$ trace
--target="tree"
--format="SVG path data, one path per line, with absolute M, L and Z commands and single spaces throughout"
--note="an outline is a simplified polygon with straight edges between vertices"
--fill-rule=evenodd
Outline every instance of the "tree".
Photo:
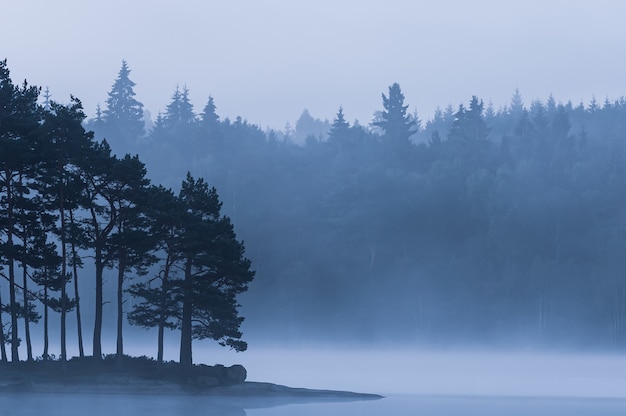
M 388 98 L 383 92 L 382 96 L 384 109 L 381 115 L 381 120 L 374 122 L 374 125 L 380 128 L 384 131 L 384 138 L 398 151 L 405 151 L 413 146 L 410 139 L 416 132 L 419 127 L 418 120 L 412 119 L 407 114 L 408 105 L 404 105 L 404 97 L 398 83 L 395 83 L 389 87 Z
M 148 328 L 158 327 L 157 350 L 157 362 L 162 363 L 164 352 L 164 329 L 176 329 L 177 305 L 172 283 L 172 268 L 180 258 L 178 247 L 180 239 L 180 223 L 183 210 L 172 190 L 153 186 L 148 189 L 148 201 L 146 214 L 150 222 L 150 233 L 157 241 L 159 251 L 162 255 L 162 265 L 155 277 L 133 285 L 128 290 L 134 298 L 142 299 L 139 303 L 135 304 L 132 311 L 128 313 L 128 319 L 131 324 Z
M 41 197 L 39 195 L 29 198 L 20 198 L 17 205 L 16 226 L 15 234 L 22 242 L 22 246 L 18 253 L 18 258 L 22 272 L 22 284 L 21 288 L 23 301 L 21 308 L 24 325 L 24 333 L 26 342 L 27 360 L 32 362 L 33 358 L 30 323 L 37 323 L 40 316 L 35 310 L 35 305 L 31 302 L 34 297 L 29 288 L 29 271 L 33 268 L 41 268 L 41 263 L 39 252 L 47 243 L 47 235 L 53 227 L 54 217 L 45 211 L 45 206 Z
M 137 139 L 143 136 L 145 132 L 143 117 L 144 117 L 143 104 L 136 99 L 134 89 L 136 84 L 129 77 L 131 71 L 124 59 L 122 66 L 114 83 L 110 91 L 106 102 L 107 108 L 103 111 L 101 121 L 102 129 L 97 130 L 98 135 L 105 138 L 116 147 L 121 146 L 128 151 L 134 149 Z
M 79 177 L 79 167 L 82 159 L 93 145 L 93 132 L 86 132 L 82 124 L 85 118 L 80 100 L 72 96 L 70 105 L 62 105 L 51 101 L 45 116 L 43 125 L 44 137 L 44 142 L 43 146 L 46 157 L 42 164 L 42 173 L 38 182 L 43 199 L 49 211 L 58 213 L 58 224 L 54 231 L 60 240 L 61 258 L 61 275 L 65 277 L 63 282 L 71 280 L 68 276 L 68 266 L 75 263 L 75 248 L 80 237 L 75 233 L 70 233 L 71 224 L 68 224 L 68 214 L 73 217 L 73 211 L 78 209 L 84 184 Z M 60 297 L 61 327 L 61 351 L 60 358 L 63 362 L 67 358 L 66 335 L 66 317 L 71 304 L 77 307 L 77 314 L 79 345 L 82 345 L 82 333 L 78 300 L 78 282 L 74 281 L 75 299 L 70 299 L 67 293 L 66 285 L 62 284 Z M 71 259 L 68 253 L 68 246 L 73 247 Z M 77 279 L 76 268 L 72 276 Z
M 242 335 L 239 328 L 243 320 L 238 313 L 237 295 L 245 291 L 254 274 L 250 269 L 250 261 L 244 257 L 244 246 L 237 239 L 229 218 L 220 215 L 221 203 L 214 188 L 210 189 L 203 179 L 196 180 L 188 173 L 177 198 L 168 190 L 159 187 L 152 190 L 152 207 L 153 231 L 160 236 L 162 250 L 165 255 L 165 262 L 158 275 L 150 281 L 133 285 L 129 290 L 133 296 L 142 299 L 129 315 L 130 323 L 148 328 L 159 327 L 158 361 L 162 362 L 163 329 L 178 327 L 181 331 L 180 362 L 185 365 L 192 365 L 192 339 L 215 339 L 222 345 L 241 351 L 246 349 L 246 343 L 240 340 Z M 171 271 L 175 265 L 182 270 L 183 276 L 172 279 Z M 160 285 L 151 285 L 156 280 L 160 280 Z
M 178 86 L 177 86 L 172 96 L 170 103 L 168 104 L 164 118 L 165 123 L 168 128 L 173 129 L 190 124 L 197 120 L 193 110 L 193 106 L 189 99 L 189 91 L 186 86 L 185 86 L 181 92 Z
M 484 103 L 475 96 L 473 96 L 468 110 L 461 104 L 457 112 L 451 129 L 448 135 L 450 140 L 459 142 L 470 145 L 486 140 L 489 133 L 489 130 L 483 117 L 484 107 Z
M 522 97 L 520 92 L 518 88 L 516 88 L 512 97 L 509 112 L 516 120 L 521 117 L 524 110 L 524 106 Z
M 182 315 L 180 321 L 181 335 L 180 362 L 184 365 L 192 365 L 192 339 L 210 338 L 219 341 L 220 345 L 228 346 L 238 351 L 246 350 L 247 344 L 239 339 L 242 335 L 239 328 L 243 320 L 238 314 L 236 296 L 247 289 L 247 285 L 253 278 L 254 272 L 250 270 L 250 261 L 244 257 L 244 247 L 236 238 L 230 219 L 220 215 L 221 205 L 215 188 L 209 189 L 208 184 L 202 179 L 195 180 L 189 173 L 182 184 L 179 199 L 185 210 L 182 226 L 183 238 L 179 247 L 183 263 L 184 277 L 180 284 L 180 298 L 182 305 Z
M 61 308 L 68 308 L 69 299 L 56 299 L 51 296 L 50 292 L 58 292 L 66 283 L 67 276 L 61 274 L 61 268 L 62 258 L 58 255 L 56 244 L 48 242 L 46 243 L 37 245 L 38 249 L 36 254 L 39 262 L 32 275 L 33 281 L 43 288 L 43 294 L 40 299 L 44 307 L 44 341 L 42 357 L 47 360 L 50 356 L 49 351 L 49 313 L 50 309 L 60 311 Z
M 346 140 L 349 132 L 349 123 L 345 121 L 342 107 L 339 107 L 338 111 L 331 127 L 329 135 L 329 142 L 334 143 L 339 143 Z
M 146 206 L 146 188 L 150 182 L 145 178 L 146 172 L 145 167 L 137 156 L 133 157 L 127 155 L 122 159 L 116 162 L 113 169 L 114 175 L 112 184 L 103 195 L 115 212 L 115 230 L 110 236 L 106 245 L 106 261 L 109 267 L 117 266 L 118 275 L 117 284 L 117 334 L 116 353 L 120 360 L 123 356 L 123 303 L 124 283 L 128 272 L 135 270 L 138 275 L 146 275 L 148 267 L 156 261 L 151 253 L 156 245 L 153 237 L 149 231 L 147 218 L 145 214 Z
M 80 176 L 85 185 L 83 192 L 84 209 L 88 212 L 87 216 L 81 219 L 81 224 L 86 237 L 85 246 L 93 249 L 95 270 L 95 305 L 93 341 L 93 357 L 98 360 L 102 359 L 102 346 L 101 341 L 103 313 L 103 271 L 106 264 L 105 253 L 107 241 L 117 222 L 117 208 L 111 197 L 112 192 L 118 186 L 115 181 L 114 169 L 117 159 L 111 155 L 109 144 L 105 141 L 101 143 L 96 142 L 84 158 L 80 167 Z
M 6 340 L 7 338 L 5 332 L 5 328 L 2 316 L 5 312 L 5 306 L 2 302 L 1 291 L 0 292 L 0 358 L 3 363 L 6 363 L 8 360 L 6 349 Z M 1 290 L 1 284 L 0 287 Z
M 18 208 L 27 199 L 30 192 L 30 184 L 36 176 L 38 136 L 40 131 L 41 109 L 37 102 L 40 90 L 24 82 L 21 88 L 13 85 L 5 60 L 0 62 L 0 227 L 0 232 L 5 234 L 5 239 L 0 245 L 0 258 L 8 267 L 9 295 L 9 309 L 11 317 L 11 360 L 15 362 L 19 361 L 19 343 L 18 326 L 19 304 L 16 298 L 17 289 L 15 267 L 21 249 L 16 238 Z
M 202 124 L 211 131 L 218 128 L 219 124 L 219 117 L 216 112 L 217 108 L 214 101 L 213 97 L 209 96 L 207 103 L 205 106 L 201 115 Z
M 223 137 L 220 119 L 216 111 L 217 109 L 213 97 L 209 96 L 208 101 L 204 108 L 199 121 L 199 129 L 195 133 L 193 144 L 194 149 L 207 149 L 207 143 L 213 152 L 220 148 L 223 143 Z

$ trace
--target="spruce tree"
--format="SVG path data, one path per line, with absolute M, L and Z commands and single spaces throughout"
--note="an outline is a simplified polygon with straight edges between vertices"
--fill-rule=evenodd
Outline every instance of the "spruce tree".
M 329 135 L 329 142 L 337 143 L 346 142 L 349 131 L 349 123 L 345 121 L 342 107 L 340 107 L 333 122 Z
M 102 112 L 101 123 L 101 129 L 97 129 L 98 125 L 94 126 L 99 137 L 104 138 L 113 146 L 113 150 L 118 154 L 122 154 L 130 151 L 134 151 L 137 140 L 145 134 L 143 104 L 136 99 L 134 89 L 136 85 L 129 77 L 131 71 L 124 59 L 122 66 L 114 83 L 109 93 L 106 103 L 106 109 Z
M 398 151 L 405 151 L 411 147 L 412 143 L 410 139 L 416 132 L 419 126 L 417 120 L 411 119 L 407 113 L 408 105 L 404 105 L 404 96 L 398 83 L 395 83 L 389 87 L 388 96 L 382 95 L 384 109 L 381 115 L 382 119 L 373 124 L 384 131 L 384 138 L 389 143 Z

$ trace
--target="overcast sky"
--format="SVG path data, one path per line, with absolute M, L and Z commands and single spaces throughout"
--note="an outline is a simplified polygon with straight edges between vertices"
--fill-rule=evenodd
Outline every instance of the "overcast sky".
M 214 97 L 220 116 L 233 118 L 238 115 L 262 127 L 283 128 L 288 121 L 293 124 L 305 107 L 314 117 L 332 120 L 340 104 L 348 120 L 358 119 L 364 125 L 371 121 L 373 112 L 382 109 L 381 94 L 394 82 L 399 82 L 412 112 L 416 109 L 421 119 L 429 119 L 437 106 L 457 105 L 475 95 L 498 106 L 507 104 L 517 86 L 526 103 L 553 95 L 558 100 L 588 103 L 594 94 L 599 101 L 626 95 L 626 0 L 525 0 L 521 1 L 481 0 L 403 0 L 320 0 L 305 2 L 290 0 L 151 0 L 110 0 L 98 2 L 81 0 L 2 0 L 0 24 L 0 59 L 7 58 L 14 83 L 27 79 L 30 83 L 50 88 L 54 100 L 66 102 L 72 93 L 83 101 L 88 116 L 93 116 L 97 102 L 103 105 L 124 58 L 129 63 L 137 97 L 154 116 L 166 107 L 176 86 L 187 85 L 197 113 L 201 111 L 210 94 Z

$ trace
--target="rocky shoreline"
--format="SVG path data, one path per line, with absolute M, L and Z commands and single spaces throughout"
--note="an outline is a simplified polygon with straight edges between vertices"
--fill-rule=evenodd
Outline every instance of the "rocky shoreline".
M 149 359 L 125 358 L 125 360 L 112 359 L 96 362 L 85 359 L 63 363 L 55 361 L 8 364 L 0 365 L 0 394 L 17 393 L 111 394 L 156 395 L 199 395 L 224 400 L 237 401 L 255 399 L 293 402 L 314 401 L 341 401 L 374 400 L 382 398 L 380 395 L 354 392 L 287 387 L 271 383 L 246 381 L 247 371 L 242 365 L 235 365 L 228 367 L 220 365 L 211 366 L 199 365 L 185 368 L 174 362 L 159 364 Z

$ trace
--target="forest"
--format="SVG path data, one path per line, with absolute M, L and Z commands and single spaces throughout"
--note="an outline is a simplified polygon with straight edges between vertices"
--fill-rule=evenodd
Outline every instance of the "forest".
M 475 96 L 464 103 L 437 111 L 427 121 L 412 113 L 397 82 L 382 92 L 381 108 L 368 125 L 348 121 L 349 108 L 339 108 L 333 121 L 317 120 L 305 110 L 293 128 L 265 130 L 241 117 L 221 119 L 215 99 L 209 96 L 201 112 L 193 108 L 189 89 L 176 87 L 166 108 L 153 121 L 145 114 L 127 63 L 123 62 L 103 107 L 87 120 L 77 99 L 59 105 L 33 87 L 13 87 L 4 62 L 2 91 L 12 90 L 21 116 L 13 127 L 0 120 L 2 277 L 0 291 L 5 342 L 17 353 L 18 327 L 28 341 L 29 324 L 53 311 L 64 323 L 63 315 L 86 305 L 95 310 L 94 335 L 102 324 L 104 302 L 107 317 L 116 317 L 119 349 L 126 324 L 156 329 L 161 360 L 164 329 L 180 330 L 185 339 L 210 338 L 239 351 L 246 348 L 242 335 L 255 344 L 294 345 L 328 341 L 364 345 L 456 345 L 622 349 L 625 345 L 626 283 L 624 279 L 626 240 L 624 211 L 626 98 L 575 104 L 550 97 L 525 104 L 519 91 L 513 92 L 510 104 L 497 108 Z M 96 298 L 85 301 L 76 287 L 78 276 L 96 283 Z M 118 284 L 102 288 L 103 275 L 111 276 Z M 87 259 L 95 261 L 92 275 L 88 273 Z M 94 355 L 102 354 L 94 337 Z
M 490 345 L 613 348 L 624 347 L 626 300 L 623 252 L 626 248 L 624 214 L 626 98 L 586 103 L 561 102 L 551 96 L 525 104 L 521 92 L 513 90 L 510 104 L 497 108 L 477 97 L 468 97 L 468 102 L 438 110 L 426 121 L 410 110 L 398 83 L 382 92 L 381 106 L 368 125 L 349 121 L 349 108 L 338 107 L 333 121 L 315 119 L 306 109 L 294 125 L 281 131 L 262 129 L 241 117 L 221 119 L 215 99 L 209 96 L 201 112 L 192 107 L 189 88 L 174 88 L 170 102 L 148 129 L 123 136 L 120 122 L 107 115 L 111 104 L 86 123 L 97 137 L 108 138 L 114 151 L 141 155 L 153 180 L 175 187 L 173 180 L 188 171 L 205 178 L 220 191 L 225 211 L 234 221 L 258 275 L 242 298 L 245 331 L 255 342 L 300 344 L 327 339 L 344 343 L 410 345 Z M 124 63 L 110 94 L 122 80 L 129 90 L 134 84 Z
M 73 97 L 67 106 L 47 99 L 43 104 L 38 103 L 40 89 L 25 82 L 20 88 L 12 83 L 6 61 L 0 61 L 0 252 L 3 279 L 0 315 L 1 362 L 20 362 L 20 345 L 25 341 L 26 361 L 34 361 L 32 337 L 35 329 L 43 331 L 43 361 L 54 357 L 49 352 L 50 329 L 59 330 L 59 361 L 67 361 L 67 315 L 75 310 L 79 358 L 84 357 L 81 309 L 86 306 L 94 311 L 92 358 L 103 360 L 102 340 L 104 316 L 116 315 L 116 357 L 124 357 L 124 318 L 134 325 L 158 329 L 158 362 L 163 362 L 163 334 L 165 329 L 180 329 L 180 364 L 192 365 L 192 340 L 209 338 L 238 351 L 244 351 L 247 345 L 241 338 L 237 295 L 245 291 L 254 274 L 229 218 L 221 214 L 221 203 L 215 188 L 187 173 L 177 195 L 162 186 L 150 185 L 144 165 L 137 156 L 114 157 L 106 140 L 98 141 L 83 128 L 84 115 L 80 101 Z M 93 262 L 93 285 L 96 294 L 91 300 L 80 296 L 79 283 L 86 277 L 79 271 L 88 259 Z M 105 270 L 114 271 L 117 293 L 111 300 L 104 297 Z M 128 294 L 137 300 L 125 317 L 123 305 Z M 126 288 L 130 273 L 147 278 Z M 51 311 L 60 315 L 60 325 L 50 325 Z M 115 312 L 103 309 L 106 303 L 115 303 Z M 160 270 L 155 277 L 148 273 L 156 268 Z M 112 94 L 111 109 L 116 97 Z M 43 318 L 43 325 L 34 326 Z

